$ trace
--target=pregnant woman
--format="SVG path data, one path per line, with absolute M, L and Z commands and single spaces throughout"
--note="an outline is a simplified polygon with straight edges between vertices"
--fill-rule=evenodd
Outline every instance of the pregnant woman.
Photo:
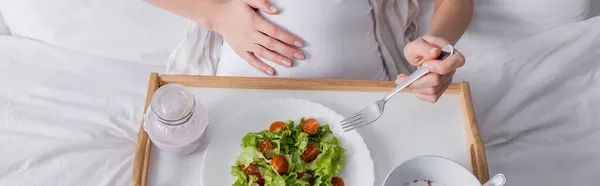
M 415 21 L 419 11 L 418 0 L 233 0 L 229 1 L 217 0 L 146 0 L 150 3 L 190 19 L 192 23 L 188 28 L 186 38 L 174 52 L 168 70 L 180 73 L 224 76 L 318 78 L 381 80 L 395 79 L 401 81 L 417 67 L 429 68 L 432 72 L 409 86 L 420 100 L 435 103 L 451 82 L 455 69 L 464 65 L 464 58 L 457 50 L 453 57 L 444 61 L 434 60 L 439 54 L 443 45 L 456 43 L 469 25 L 473 10 L 472 0 L 435 0 L 435 9 L 427 34 L 421 37 L 416 36 L 419 28 Z

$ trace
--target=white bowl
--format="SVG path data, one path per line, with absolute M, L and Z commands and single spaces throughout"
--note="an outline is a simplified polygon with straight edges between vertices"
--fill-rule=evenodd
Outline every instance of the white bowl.
M 407 183 L 413 182 L 416 180 L 428 180 L 433 182 L 432 186 L 481 186 L 481 184 L 477 178 L 468 170 L 459 164 L 449 159 L 443 157 L 431 155 L 427 155 L 425 156 L 418 156 L 402 163 L 392 170 L 386 177 L 383 186 L 403 186 Z M 419 185 L 417 184 L 406 184 L 409 185 Z

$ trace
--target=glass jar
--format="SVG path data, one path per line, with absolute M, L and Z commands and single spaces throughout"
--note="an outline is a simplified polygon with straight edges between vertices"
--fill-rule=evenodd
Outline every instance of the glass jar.
M 160 87 L 154 94 L 146 115 L 144 125 L 145 129 L 153 143 L 161 150 L 170 153 L 178 155 L 186 155 L 191 153 L 199 147 L 200 143 L 200 139 L 209 123 L 207 110 L 204 107 L 185 86 L 178 84 L 168 84 Z

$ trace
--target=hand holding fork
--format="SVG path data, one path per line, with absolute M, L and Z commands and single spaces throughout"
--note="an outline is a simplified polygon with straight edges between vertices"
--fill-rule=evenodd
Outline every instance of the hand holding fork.
M 445 74 L 449 72 L 452 73 L 455 71 L 449 71 L 448 68 L 442 68 L 449 65 L 457 66 L 455 68 L 461 67 L 464 63 L 464 59 L 461 54 L 459 57 L 463 60 L 457 64 L 437 64 L 433 65 L 431 64 L 427 65 L 427 61 L 423 64 L 424 59 L 419 62 L 424 65 L 409 76 L 408 77 L 397 80 L 398 85 L 382 99 L 377 101 L 354 114 L 341 121 L 341 124 L 344 131 L 349 131 L 369 125 L 378 119 L 383 113 L 385 107 L 385 103 L 403 89 L 407 87 L 420 78 L 430 73 L 431 72 Z M 442 61 L 449 60 L 454 56 L 456 52 L 453 46 L 449 44 L 445 44 L 441 49 L 440 53 L 436 59 Z M 409 52 L 405 55 L 411 55 Z M 433 47 L 430 51 L 434 51 Z M 449 85 L 450 81 L 445 86 Z

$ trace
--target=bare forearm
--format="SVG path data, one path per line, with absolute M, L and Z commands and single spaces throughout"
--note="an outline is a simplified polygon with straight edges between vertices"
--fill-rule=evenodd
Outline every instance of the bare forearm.
M 217 13 L 216 8 L 218 6 L 224 2 L 223 0 L 145 0 L 149 3 L 153 5 L 164 9 L 174 13 L 191 20 L 195 21 L 202 26 L 211 30 L 212 26 L 211 21 Z
M 473 13 L 473 0 L 435 0 L 435 6 L 434 13 L 432 17 L 431 22 L 429 26 L 429 31 L 427 35 L 430 35 L 444 38 L 453 44 L 455 44 L 462 36 L 466 30 L 470 23 Z

